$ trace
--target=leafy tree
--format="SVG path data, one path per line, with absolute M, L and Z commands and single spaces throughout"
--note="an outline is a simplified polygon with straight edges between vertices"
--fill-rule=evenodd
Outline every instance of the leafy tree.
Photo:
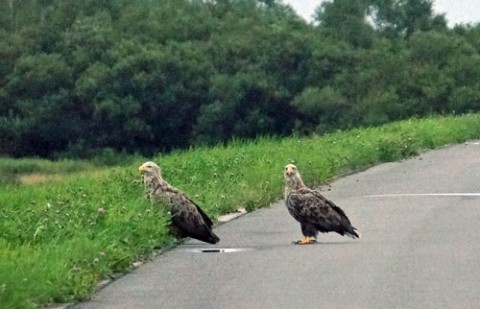
M 448 109 L 448 104 L 450 93 L 458 86 L 465 83 L 467 79 L 458 72 L 466 72 L 469 70 L 465 67 L 458 67 L 458 63 L 453 63 L 465 57 L 470 59 L 475 53 L 474 49 L 467 43 L 463 40 L 451 35 L 434 31 L 420 32 L 412 36 L 409 43 L 410 61 L 410 78 L 404 83 L 408 90 L 403 90 L 407 103 L 406 107 L 409 114 L 420 115 L 428 113 L 445 113 Z M 474 77 L 478 76 L 474 72 L 479 71 L 474 69 L 471 76 Z M 457 72 L 457 67 L 461 69 Z
M 377 28 L 382 32 L 393 37 L 398 36 L 407 38 L 417 31 L 442 30 L 446 30 L 447 24 L 444 15 L 436 15 L 433 11 L 433 0 L 368 0 L 369 4 L 369 9 L 370 15 Z
M 355 111 L 360 117 L 359 122 L 363 125 L 373 126 L 371 125 L 381 125 L 393 121 L 406 118 L 405 109 L 394 86 L 387 89 L 377 89 L 369 93 L 361 102 Z
M 17 156 L 38 155 L 48 157 L 67 156 L 89 156 L 99 153 L 110 154 L 115 151 L 152 153 L 186 147 L 198 143 L 214 144 L 236 138 L 253 138 L 259 135 L 287 135 L 293 133 L 318 133 L 364 125 L 378 125 L 389 121 L 434 113 L 461 113 L 479 110 L 480 76 L 480 26 L 462 25 L 448 30 L 444 17 L 433 13 L 431 0 L 335 0 L 325 3 L 317 9 L 316 23 L 308 24 L 280 1 L 248 0 L 189 0 L 167 1 L 139 0 L 135 2 L 120 0 L 8 0 L 0 3 L 0 153 Z
M 22 141 L 15 155 L 30 155 L 37 154 L 45 156 L 62 149 L 68 141 L 68 132 L 76 128 L 71 122 L 73 120 L 71 102 L 68 90 L 72 84 L 72 72 L 60 54 L 39 54 L 35 56 L 26 56 L 19 59 L 16 67 L 5 89 L 9 96 L 16 97 L 15 112 L 22 118 L 21 131 L 20 137 Z
M 242 138 L 252 138 L 258 135 L 273 134 L 285 134 L 291 126 L 289 122 L 291 113 L 283 94 L 277 91 L 275 83 L 266 76 L 244 73 L 239 73 L 233 76 L 219 75 L 213 79 L 210 95 L 213 103 L 202 107 L 195 130 L 196 142 L 210 144 L 222 141 L 226 141 L 235 137 Z
M 87 68 L 92 63 L 99 61 L 107 62 L 109 59 L 105 59 L 106 51 L 113 47 L 117 39 L 111 17 L 107 12 L 100 12 L 92 16 L 77 18 L 69 29 L 64 32 L 60 48 L 65 56 L 69 61 L 69 65 L 74 68 L 76 72 L 80 72 Z
M 328 86 L 323 88 L 313 87 L 306 87 L 292 102 L 292 106 L 294 106 L 298 112 L 298 117 L 296 121 L 295 131 L 298 131 L 304 133 L 311 133 L 315 132 L 320 133 L 331 130 L 338 123 L 351 107 L 348 103 L 347 98 L 338 90 L 332 87 Z
M 373 28 L 367 23 L 365 18 L 367 11 L 367 1 L 334 0 L 333 2 L 323 2 L 321 6 L 316 11 L 316 15 L 315 19 L 320 23 L 320 27 L 325 30 L 328 34 L 333 36 L 350 44 L 354 47 L 368 48 L 372 45 L 374 38 Z

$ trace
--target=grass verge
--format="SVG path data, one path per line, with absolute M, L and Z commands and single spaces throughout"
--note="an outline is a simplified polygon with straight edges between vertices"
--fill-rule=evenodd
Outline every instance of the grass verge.
M 49 166 L 47 170 L 56 170 L 60 177 L 33 185 L 7 184 L 0 186 L 0 308 L 37 308 L 46 304 L 78 301 L 87 298 L 94 290 L 96 282 L 115 273 L 129 271 L 134 260 L 147 258 L 157 248 L 171 244 L 172 240 L 167 231 L 168 220 L 162 210 L 151 206 L 143 197 L 143 188 L 136 168 L 143 162 L 112 168 L 96 168 L 87 164 L 83 173 L 76 173 L 82 168 L 71 170 L 69 163 L 59 161 Z M 480 114 L 472 114 L 455 117 L 416 119 L 394 123 L 375 128 L 361 129 L 307 138 L 260 138 L 252 142 L 235 141 L 226 146 L 207 148 L 195 148 L 152 158 L 162 166 L 164 177 L 172 184 L 180 188 L 197 201 L 208 214 L 216 216 L 244 207 L 250 211 L 267 205 L 280 198 L 283 190 L 282 170 L 285 164 L 294 161 L 302 172 L 306 182 L 312 185 L 325 182 L 337 175 L 369 166 L 381 162 L 394 161 L 415 155 L 424 150 L 480 138 Z M 5 165 L 22 164 L 22 160 L 12 161 L 0 160 L 0 171 L 5 171 Z

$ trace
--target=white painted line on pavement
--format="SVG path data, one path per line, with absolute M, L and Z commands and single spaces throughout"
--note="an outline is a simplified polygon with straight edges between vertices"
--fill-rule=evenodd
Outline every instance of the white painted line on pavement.
M 414 193 L 410 194 L 388 194 L 368 195 L 364 195 L 363 198 L 372 198 L 393 197 L 399 197 L 418 196 L 447 196 L 451 196 L 456 197 L 454 196 L 461 197 L 480 197 L 480 193 Z

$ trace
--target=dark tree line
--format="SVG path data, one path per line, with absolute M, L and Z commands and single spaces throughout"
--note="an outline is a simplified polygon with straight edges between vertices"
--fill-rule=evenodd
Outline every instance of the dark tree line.
M 324 3 L 316 12 L 316 23 L 308 24 L 280 1 L 236 0 L 85 0 L 0 0 L 0 155 L 57 157 L 62 156 L 88 157 L 107 149 L 148 154 L 157 151 L 167 151 L 199 144 L 217 144 L 235 138 L 253 138 L 260 135 L 279 135 L 320 133 L 359 126 L 370 126 L 410 117 L 434 114 L 478 112 L 480 108 L 480 25 L 463 25 L 448 29 L 444 16 L 434 14 L 430 0 L 336 0 Z

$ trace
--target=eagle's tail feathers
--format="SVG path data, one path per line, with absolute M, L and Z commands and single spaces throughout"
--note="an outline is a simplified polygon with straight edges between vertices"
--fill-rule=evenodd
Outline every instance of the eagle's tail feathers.
M 345 235 L 354 239 L 358 239 L 361 238 L 361 233 L 356 229 L 354 228 L 350 231 L 345 232 Z

